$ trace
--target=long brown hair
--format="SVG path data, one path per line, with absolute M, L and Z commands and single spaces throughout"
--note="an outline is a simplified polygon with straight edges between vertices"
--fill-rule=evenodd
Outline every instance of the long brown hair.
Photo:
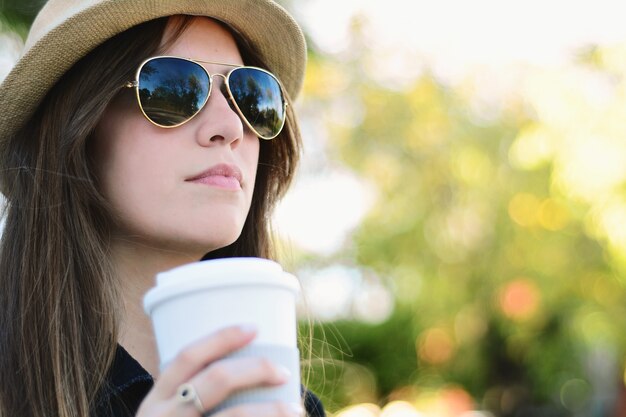
M 71 68 L 48 93 L 30 120 L 10 140 L 6 157 L 2 162 L 6 200 L 5 227 L 0 246 L 0 416 L 32 416 L 87 417 L 94 407 L 115 353 L 118 335 L 118 318 L 115 313 L 120 303 L 118 284 L 108 257 L 112 219 L 107 202 L 97 187 L 89 145 L 92 133 L 107 106 L 130 78 L 142 60 L 157 53 L 168 19 L 163 18 L 139 25 L 107 41 Z M 236 256 L 273 257 L 269 219 L 272 208 L 285 191 L 293 177 L 300 153 L 300 136 L 294 115 L 289 109 L 287 124 L 280 136 L 270 141 L 261 140 L 258 172 L 251 208 L 240 238 L 229 246 L 208 254 L 205 258 Z M 245 62 L 252 65 L 264 65 L 236 35 Z M 173 39 L 179 35 L 193 18 L 182 19 Z

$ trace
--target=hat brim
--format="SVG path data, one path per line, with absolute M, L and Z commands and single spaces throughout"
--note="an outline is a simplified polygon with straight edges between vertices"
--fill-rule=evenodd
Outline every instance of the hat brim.
M 26 45 L 26 51 L 0 86 L 0 153 L 11 135 L 24 124 L 50 89 L 66 71 L 93 49 L 108 39 L 138 24 L 161 17 L 180 14 L 212 17 L 227 24 L 244 37 L 272 72 L 276 74 L 291 97 L 296 98 L 302 86 L 306 62 L 306 46 L 304 37 L 298 25 L 284 9 L 271 0 L 239 0 L 235 1 L 199 0 L 152 1 L 140 0 L 105 0 L 72 14 L 59 22 L 45 21 L 45 6 L 37 19 L 43 15 L 42 22 L 32 24 L 43 36 L 31 32 Z M 81 4 L 65 0 L 65 4 L 72 3 Z

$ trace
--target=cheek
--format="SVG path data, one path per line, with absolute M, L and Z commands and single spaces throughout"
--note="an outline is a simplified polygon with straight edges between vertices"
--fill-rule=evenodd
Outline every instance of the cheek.
M 107 111 L 96 129 L 94 148 L 94 158 L 96 162 L 96 169 L 102 191 L 106 198 L 115 206 L 122 204 L 129 198 L 133 199 L 149 192 L 148 188 L 152 185 L 159 186 L 158 182 L 163 180 L 167 176 L 157 174 L 163 170 L 161 158 L 165 152 L 159 152 L 153 137 L 146 130 L 146 124 L 141 122 L 132 112 L 121 112 L 114 108 Z
M 247 172 L 247 177 L 251 179 L 248 189 L 253 190 L 256 178 L 259 163 L 260 149 L 260 140 L 255 137 L 246 140 L 247 141 L 246 145 L 247 145 L 245 152 L 243 154 L 243 164 L 246 168 Z M 250 194 L 250 199 L 252 197 Z M 252 191 L 249 192 L 252 194 Z
M 255 137 L 251 142 L 249 149 L 247 153 L 247 163 L 251 166 L 253 171 L 256 172 L 258 166 L 260 154 L 260 139 Z
M 113 100 L 106 109 L 94 132 L 92 148 L 98 176 L 104 184 L 106 183 L 107 176 L 114 172 L 113 168 L 119 161 L 120 149 L 123 145 L 125 137 L 131 135 L 128 131 L 132 125 L 131 121 L 132 117 L 129 100 L 124 95 Z

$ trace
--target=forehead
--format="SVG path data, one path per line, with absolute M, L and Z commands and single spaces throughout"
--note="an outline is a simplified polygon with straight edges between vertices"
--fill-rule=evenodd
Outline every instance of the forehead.
M 170 44 L 163 49 L 163 54 L 180 56 L 197 60 L 224 62 L 242 65 L 243 61 L 235 40 L 230 31 L 222 24 L 212 19 L 205 17 L 194 17 L 172 43 L 171 40 L 172 36 L 176 36 L 176 32 L 182 22 L 182 17 L 176 16 L 169 19 L 163 36 L 162 45 Z

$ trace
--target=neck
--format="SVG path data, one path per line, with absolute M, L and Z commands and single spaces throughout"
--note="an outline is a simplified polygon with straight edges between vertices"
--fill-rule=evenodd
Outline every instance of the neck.
M 119 240 L 113 244 L 112 251 L 114 266 L 120 280 L 122 297 L 124 304 L 118 341 L 155 379 L 159 372 L 159 360 L 153 328 L 150 318 L 143 310 L 143 298 L 147 291 L 155 285 L 155 278 L 156 274 L 183 264 L 196 261 L 200 258 L 184 254 L 161 250 L 142 245 L 136 242 Z

